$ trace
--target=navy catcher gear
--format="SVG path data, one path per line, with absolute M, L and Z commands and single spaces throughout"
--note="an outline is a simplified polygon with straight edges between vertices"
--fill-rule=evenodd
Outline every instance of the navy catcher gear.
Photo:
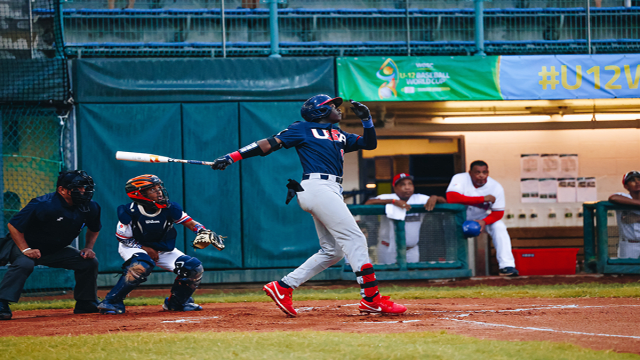
M 165 303 L 168 310 L 183 311 L 190 311 L 186 309 L 189 308 L 188 304 L 194 301 L 190 298 L 200 284 L 204 270 L 201 262 L 197 258 L 184 255 L 176 259 L 174 272 L 178 275 L 174 282 L 171 291 L 171 296 L 167 299 Z
M 104 299 L 98 306 L 98 308 L 102 314 L 121 314 L 125 312 L 125 308 L 123 301 L 126 296 L 139 285 L 145 282 L 155 266 L 155 262 L 150 258 L 148 254 L 140 252 L 135 254 L 122 265 L 123 273 L 118 282 L 111 290 Z
M 149 174 L 145 174 L 129 179 L 125 185 L 125 190 L 128 196 L 135 202 L 146 207 L 150 206 L 160 208 L 160 209 L 168 207 L 169 196 L 160 178 L 155 175 Z M 155 187 L 160 185 L 160 190 L 162 193 L 162 198 L 157 201 L 153 201 L 144 195 L 144 190 L 150 189 Z
M 481 226 L 477 221 L 470 220 L 466 220 L 462 225 L 463 233 L 466 237 L 475 237 L 479 235 L 480 234 Z
M 334 104 L 337 108 L 343 103 L 343 99 L 339 97 L 331 98 L 330 96 L 323 94 L 319 94 L 307 100 L 303 105 L 301 109 L 301 114 L 304 119 L 309 122 L 314 122 L 326 117 L 329 116 L 332 110 L 330 104 Z

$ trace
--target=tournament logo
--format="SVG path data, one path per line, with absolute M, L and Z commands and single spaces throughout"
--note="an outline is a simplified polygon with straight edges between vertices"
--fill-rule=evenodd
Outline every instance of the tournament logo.
M 397 93 L 396 89 L 399 73 L 397 66 L 394 61 L 389 57 L 382 65 L 376 74 L 377 77 L 385 82 L 378 88 L 378 94 L 380 99 L 386 99 L 394 97 L 397 97 Z

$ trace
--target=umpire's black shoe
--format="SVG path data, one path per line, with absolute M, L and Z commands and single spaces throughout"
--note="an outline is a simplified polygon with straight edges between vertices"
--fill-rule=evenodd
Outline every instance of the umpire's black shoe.
M 9 306 L 9 303 L 3 300 L 0 300 L 0 320 L 8 320 L 12 318 L 12 313 Z
M 74 314 L 78 314 L 97 313 L 100 311 L 97 307 L 98 303 L 94 301 L 80 300 L 82 301 L 77 301 L 74 310 Z

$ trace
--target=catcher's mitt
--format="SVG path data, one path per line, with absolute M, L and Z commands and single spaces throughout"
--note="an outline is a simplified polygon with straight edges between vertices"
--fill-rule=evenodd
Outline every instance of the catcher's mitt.
M 197 234 L 197 235 L 192 244 L 193 248 L 198 249 L 205 249 L 208 245 L 212 245 L 219 250 L 223 250 L 225 247 L 223 239 L 227 237 L 221 236 L 210 230 L 206 229 L 200 229 Z

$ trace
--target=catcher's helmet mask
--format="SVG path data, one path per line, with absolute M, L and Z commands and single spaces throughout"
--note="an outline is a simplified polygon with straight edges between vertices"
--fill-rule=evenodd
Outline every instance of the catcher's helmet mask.
M 125 190 L 128 196 L 136 203 L 141 205 L 146 208 L 158 208 L 160 209 L 169 207 L 169 197 L 161 179 L 158 176 L 150 174 L 144 174 L 146 175 L 141 175 L 128 180 L 125 186 Z M 144 190 L 150 189 L 155 187 L 159 186 L 163 197 L 157 201 L 153 201 L 144 195 Z
M 80 211 L 85 212 L 89 211 L 89 204 L 94 194 L 95 184 L 92 177 L 87 174 L 86 171 L 80 170 L 71 170 L 71 171 L 60 172 L 57 182 L 57 186 L 60 186 L 70 191 L 70 195 L 74 205 L 77 206 Z M 79 189 L 85 190 L 83 192 Z
M 343 101 L 342 97 L 337 97 L 333 98 L 328 95 L 323 94 L 319 94 L 312 97 L 306 101 L 303 105 L 301 109 L 301 114 L 304 119 L 309 122 L 316 122 L 324 118 L 328 117 L 331 113 L 332 109 L 331 104 L 335 105 L 336 108 L 342 105 Z

